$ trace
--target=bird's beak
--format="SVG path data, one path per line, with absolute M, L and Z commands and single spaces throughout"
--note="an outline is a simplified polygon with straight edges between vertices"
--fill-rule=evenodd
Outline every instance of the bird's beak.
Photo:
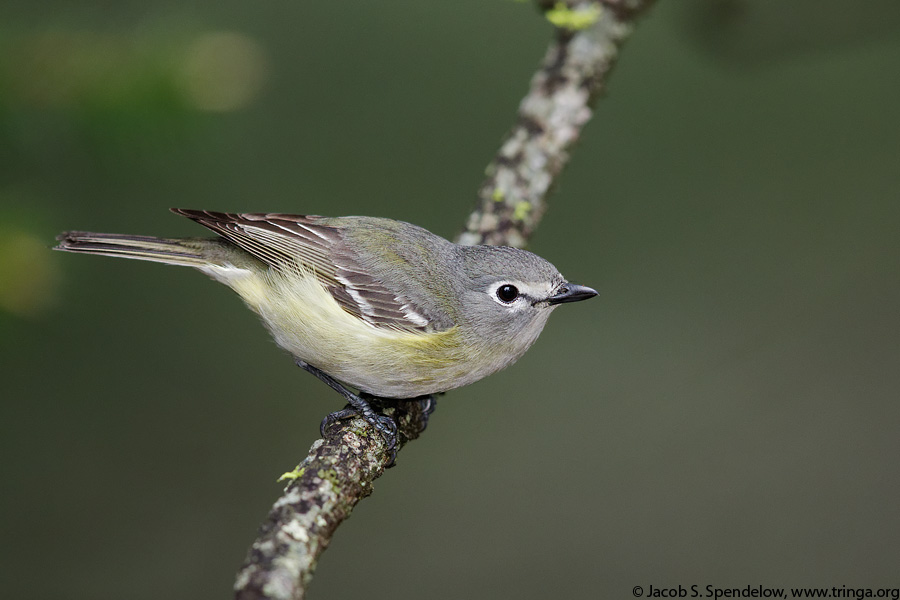
M 577 284 L 565 283 L 559 288 L 555 294 L 546 299 L 550 305 L 579 301 L 588 299 L 598 295 L 598 292 L 591 288 Z

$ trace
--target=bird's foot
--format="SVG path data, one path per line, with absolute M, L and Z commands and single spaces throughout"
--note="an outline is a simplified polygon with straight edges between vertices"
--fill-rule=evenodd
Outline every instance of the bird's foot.
M 386 448 L 390 455 L 388 466 L 393 466 L 397 450 L 398 432 L 397 425 L 391 417 L 376 413 L 369 401 L 375 398 L 367 393 L 356 394 L 352 392 L 342 384 L 326 373 L 304 361 L 297 360 L 295 364 L 312 374 L 342 395 L 348 401 L 348 406 L 325 417 L 320 425 L 320 432 L 324 438 L 325 433 L 330 426 L 338 421 L 355 416 L 360 416 L 376 430 L 381 434 L 385 441 Z
M 328 429 L 336 422 L 358 416 L 362 418 L 381 434 L 385 441 L 388 450 L 395 450 L 397 443 L 398 430 L 396 423 L 391 417 L 377 413 L 365 397 L 372 398 L 366 394 L 362 394 L 357 397 L 358 402 L 351 402 L 344 409 L 331 413 L 324 418 L 320 425 L 320 434 L 324 437 Z

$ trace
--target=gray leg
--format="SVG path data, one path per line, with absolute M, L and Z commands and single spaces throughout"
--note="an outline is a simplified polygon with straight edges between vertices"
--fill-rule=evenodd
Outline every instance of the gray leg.
M 427 395 L 412 399 L 411 402 L 418 402 L 421 408 L 423 414 L 422 419 L 422 425 L 419 433 L 422 433 L 427 427 L 430 416 L 434 411 L 436 407 L 436 401 L 437 403 L 436 395 Z
M 369 395 L 364 393 L 356 395 L 329 375 L 304 361 L 297 360 L 296 364 L 322 381 L 343 396 L 351 407 L 329 414 L 322 422 L 320 429 L 323 435 L 328 426 L 340 420 L 354 416 L 359 415 L 377 430 L 384 438 L 389 451 L 395 452 L 397 441 L 397 425 L 390 417 L 376 413 L 366 398 L 373 398 Z

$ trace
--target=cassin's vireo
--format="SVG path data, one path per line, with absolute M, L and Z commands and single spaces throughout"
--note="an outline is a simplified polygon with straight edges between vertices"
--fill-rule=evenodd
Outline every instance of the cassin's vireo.
M 391 446 L 395 441 L 393 420 L 374 413 L 366 401 L 342 386 L 341 382 L 379 398 L 406 399 L 442 392 L 477 381 L 515 362 L 536 340 L 553 308 L 562 303 L 583 300 L 597 295 L 593 289 L 567 282 L 552 264 L 532 253 L 508 247 L 457 245 L 412 224 L 383 218 L 361 217 L 326 217 L 252 213 L 242 214 L 172 209 L 217 233 L 220 238 L 175 239 L 73 231 L 60 234 L 58 250 L 123 257 L 194 267 L 233 289 L 260 317 L 279 345 L 292 354 L 298 364 L 341 392 L 366 419 L 386 435 Z

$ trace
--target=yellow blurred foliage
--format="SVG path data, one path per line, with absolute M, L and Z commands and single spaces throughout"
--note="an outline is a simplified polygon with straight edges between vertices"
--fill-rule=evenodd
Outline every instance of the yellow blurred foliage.
M 51 257 L 51 253 L 45 242 L 25 231 L 0 231 L 0 309 L 18 316 L 28 317 L 37 315 L 52 306 L 57 298 L 56 292 L 59 279 L 59 273 Z
M 226 31 L 184 33 L 175 35 L 146 33 L 130 36 L 119 33 L 51 29 L 34 34 L 14 36 L 0 43 L 0 87 L 6 88 L 6 98 L 0 97 L 0 104 L 48 110 L 87 107 L 110 110 L 163 102 L 175 102 L 167 108 L 174 110 L 232 111 L 248 106 L 257 97 L 266 77 L 268 59 L 260 43 L 244 34 Z
M 243 34 L 232 32 L 215 32 L 198 35 L 192 42 L 183 57 L 181 82 L 183 91 L 191 104 L 198 109 L 221 112 L 239 109 L 249 104 L 257 95 L 262 86 L 266 72 L 266 60 L 264 52 L 257 42 Z

